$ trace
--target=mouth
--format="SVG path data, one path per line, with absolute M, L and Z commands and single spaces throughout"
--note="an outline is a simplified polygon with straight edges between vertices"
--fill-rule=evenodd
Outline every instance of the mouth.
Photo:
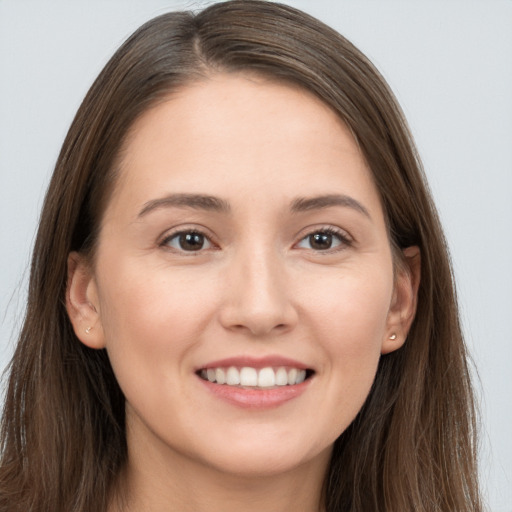
M 309 379 L 314 375 L 313 369 L 308 369 L 286 366 L 280 366 L 276 367 L 270 366 L 259 368 L 248 366 L 239 367 L 235 366 L 219 366 L 199 369 L 196 373 L 201 379 L 214 384 L 244 389 L 259 390 L 266 390 L 282 388 L 286 386 L 294 386 L 300 384 Z

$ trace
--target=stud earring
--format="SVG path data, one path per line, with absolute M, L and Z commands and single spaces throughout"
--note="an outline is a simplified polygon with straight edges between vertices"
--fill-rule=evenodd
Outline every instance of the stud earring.
M 85 333 L 88 334 L 89 334 L 92 328 L 93 327 L 89 327 L 85 329 Z
M 389 338 L 391 340 L 396 340 L 397 338 L 397 337 L 396 333 L 394 333 L 390 335 Z

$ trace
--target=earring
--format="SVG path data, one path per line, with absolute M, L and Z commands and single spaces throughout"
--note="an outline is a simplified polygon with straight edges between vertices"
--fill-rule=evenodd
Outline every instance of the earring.
M 88 334 L 89 334 L 92 328 L 90 325 L 89 327 L 85 329 L 85 333 Z
M 396 340 L 397 338 L 397 337 L 396 333 L 394 333 L 390 335 L 389 338 L 391 340 Z

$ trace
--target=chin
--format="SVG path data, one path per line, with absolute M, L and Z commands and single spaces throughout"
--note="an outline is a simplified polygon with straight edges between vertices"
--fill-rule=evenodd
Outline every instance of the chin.
M 211 465 L 219 471 L 239 477 L 255 478 L 274 477 L 303 470 L 308 467 L 327 466 L 332 449 L 332 444 L 322 448 L 313 447 L 307 448 L 303 445 L 292 446 L 281 439 L 277 442 L 262 438 L 251 441 L 247 438 L 239 443 L 230 444 L 229 450 L 216 452 L 211 460 Z

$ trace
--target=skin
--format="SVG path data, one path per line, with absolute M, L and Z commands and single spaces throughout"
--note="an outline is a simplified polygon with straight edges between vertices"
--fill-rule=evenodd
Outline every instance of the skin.
M 70 254 L 67 308 L 78 337 L 91 348 L 106 348 L 126 399 L 129 464 L 120 480 L 125 510 L 228 512 L 232 510 L 311 511 L 321 509 L 321 489 L 333 443 L 354 418 L 368 395 L 381 354 L 398 349 L 403 343 L 414 314 L 418 276 L 416 248 L 405 250 L 406 265 L 395 270 L 380 200 L 371 175 L 350 131 L 328 107 L 305 91 L 254 76 L 220 74 L 187 87 L 144 114 L 131 129 L 120 166 L 120 175 L 102 221 L 94 266 L 76 253 Z M 242 355 L 255 357 L 278 355 L 300 361 L 315 371 L 304 393 L 277 407 L 254 410 L 231 405 L 207 391 L 194 371 L 211 361 Z M 229 205 L 229 212 L 151 203 L 175 193 L 215 196 Z M 292 211 L 295 199 L 340 194 L 352 199 L 352 203 Z M 183 250 L 175 233 L 192 230 L 204 232 L 204 244 L 199 251 Z M 336 230 L 325 247 L 312 244 L 311 233 L 325 233 L 326 229 Z

